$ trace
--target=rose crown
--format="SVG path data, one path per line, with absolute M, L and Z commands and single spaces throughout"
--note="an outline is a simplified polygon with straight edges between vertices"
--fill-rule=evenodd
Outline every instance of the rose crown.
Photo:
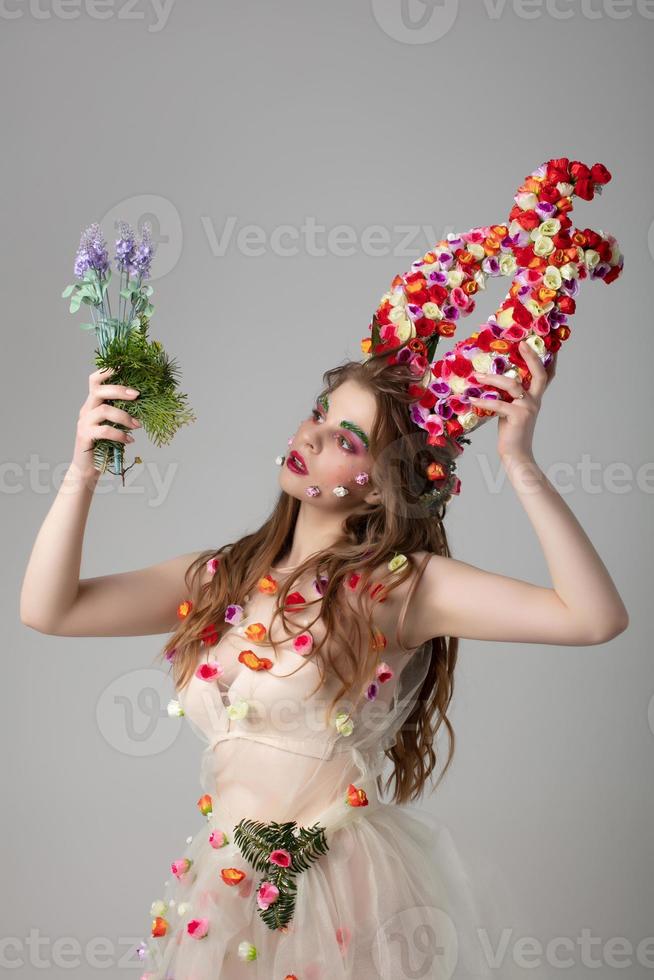
M 394 277 L 389 290 L 382 297 L 369 325 L 370 334 L 360 342 L 365 359 L 389 354 L 388 364 L 406 363 L 415 377 L 408 390 L 416 398 L 409 410 L 413 422 L 428 433 L 427 445 L 449 448 L 455 456 L 462 452 L 466 434 L 491 417 L 468 400 L 472 396 L 511 398 L 505 390 L 481 385 L 473 381 L 474 371 L 519 378 L 527 390 L 532 378 L 518 345 L 526 340 L 546 367 L 570 333 L 569 318 L 575 311 L 579 281 L 589 278 L 611 283 L 621 274 L 624 260 L 615 238 L 600 231 L 574 229 L 570 217 L 574 196 L 590 201 L 612 177 L 600 162 L 590 167 L 567 158 L 554 158 L 535 169 L 518 189 L 506 224 L 476 227 L 463 234 L 449 234 L 412 264 L 410 271 Z M 439 339 L 453 336 L 459 319 L 475 310 L 475 293 L 485 288 L 488 277 L 511 277 L 510 289 L 498 310 L 471 335 L 457 342 L 440 360 L 433 359 Z M 420 498 L 427 508 L 440 507 L 461 490 L 453 457 L 446 456 L 442 461 L 429 463 L 425 475 L 434 482 L 433 489 Z

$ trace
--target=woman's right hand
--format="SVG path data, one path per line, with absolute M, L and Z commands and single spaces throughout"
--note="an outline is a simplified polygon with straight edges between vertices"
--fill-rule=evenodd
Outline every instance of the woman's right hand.
M 93 464 L 93 445 L 97 439 L 108 439 L 125 444 L 134 441 L 133 437 L 115 426 L 102 423 L 108 420 L 125 426 L 131 429 L 141 427 L 141 423 L 126 411 L 106 403 L 107 399 L 124 400 L 138 398 L 139 392 L 126 386 L 107 383 L 102 383 L 113 374 L 113 368 L 97 370 L 89 375 L 89 394 L 79 413 L 73 457 L 73 461 L 82 472 L 99 474 Z

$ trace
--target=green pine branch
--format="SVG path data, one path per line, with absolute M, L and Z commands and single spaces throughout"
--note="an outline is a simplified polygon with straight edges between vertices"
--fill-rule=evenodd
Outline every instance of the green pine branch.
M 310 828 L 298 827 L 295 821 L 279 823 L 274 821 L 269 823 L 244 818 L 234 827 L 234 839 L 243 856 L 258 871 L 265 874 L 257 886 L 257 893 L 263 881 L 269 881 L 279 889 L 278 899 L 265 909 L 258 909 L 261 918 L 270 929 L 278 929 L 290 922 L 294 914 L 297 891 L 295 879 L 296 874 L 309 868 L 314 861 L 328 850 L 324 827 L 317 823 Z M 286 849 L 291 855 L 291 865 L 286 868 L 269 861 L 270 852 L 277 849 Z

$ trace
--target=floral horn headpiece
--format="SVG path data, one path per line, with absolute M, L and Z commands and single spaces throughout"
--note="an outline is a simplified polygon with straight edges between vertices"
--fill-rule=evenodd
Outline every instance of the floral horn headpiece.
M 429 446 L 449 447 L 458 456 L 469 439 L 463 437 L 491 417 L 471 405 L 468 395 L 511 398 L 505 391 L 467 380 L 474 371 L 517 377 L 528 388 L 532 377 L 517 345 L 525 339 L 546 366 L 570 334 L 569 318 L 575 311 L 579 281 L 589 278 L 611 283 L 621 274 L 624 260 L 614 236 L 573 227 L 570 218 L 574 196 L 590 201 L 612 177 L 600 162 L 590 167 L 567 158 L 555 158 L 535 169 L 517 190 L 507 224 L 477 227 L 463 234 L 449 234 L 401 275 L 396 275 L 372 317 L 369 336 L 360 342 L 365 358 L 390 354 L 388 364 L 408 363 L 416 378 L 407 390 L 417 399 L 409 409 L 414 424 L 427 431 Z M 511 288 L 498 310 L 472 334 L 459 342 L 439 360 L 433 359 L 439 339 L 453 337 L 459 318 L 474 312 L 476 292 L 485 288 L 488 277 L 510 276 Z M 461 492 L 453 457 L 430 463 L 424 475 L 435 482 L 432 490 L 420 498 L 429 511 Z

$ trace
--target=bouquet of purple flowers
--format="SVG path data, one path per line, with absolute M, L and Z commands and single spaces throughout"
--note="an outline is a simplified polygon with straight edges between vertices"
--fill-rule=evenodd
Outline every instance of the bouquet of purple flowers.
M 138 388 L 140 395 L 136 401 L 115 400 L 107 403 L 116 405 L 140 420 L 144 430 L 156 445 L 168 444 L 180 426 L 196 420 L 192 410 L 186 406 L 187 396 L 177 390 L 179 369 L 175 361 L 170 359 L 158 341 L 148 339 L 147 328 L 154 309 L 150 299 L 154 289 L 144 281 L 150 277 L 150 267 L 155 252 L 149 223 L 144 223 L 139 242 L 129 224 L 120 221 L 114 259 L 119 276 L 119 292 L 116 316 L 112 314 L 108 288 L 112 275 L 107 246 L 98 223 L 91 224 L 82 234 L 74 265 L 74 273 L 79 282 L 67 286 L 61 296 L 70 299 L 70 312 L 75 314 L 83 303 L 89 308 L 92 322 L 81 324 L 82 329 L 95 331 L 98 343 L 95 355 L 97 369 L 114 368 L 112 383 Z M 124 447 L 122 443 L 107 439 L 98 439 L 93 446 L 94 466 L 103 473 L 113 464 L 110 472 L 121 476 L 124 484 Z M 125 430 L 123 425 L 106 420 L 106 424 Z M 133 463 L 141 463 L 138 455 Z

